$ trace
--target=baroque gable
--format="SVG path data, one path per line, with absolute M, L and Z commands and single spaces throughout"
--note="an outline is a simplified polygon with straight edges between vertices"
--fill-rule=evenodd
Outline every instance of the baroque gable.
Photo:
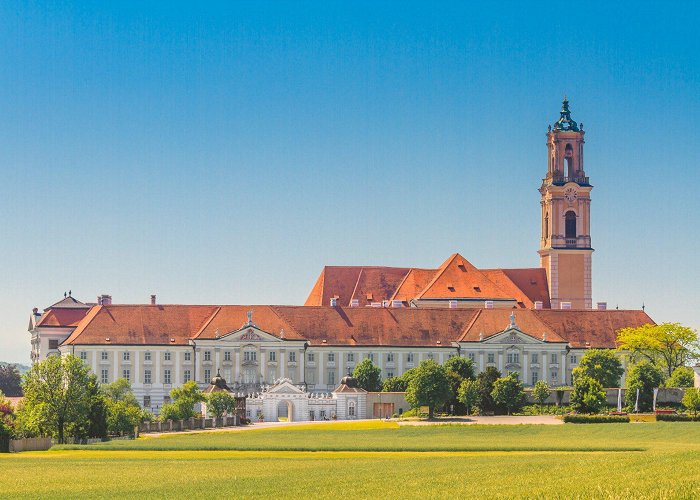
M 491 336 L 482 341 L 484 344 L 544 344 L 545 341 L 535 338 L 523 332 L 516 327 L 511 327 L 504 330 L 504 331 Z
M 242 328 L 225 334 L 220 336 L 217 340 L 229 343 L 239 342 L 244 343 L 280 342 L 282 342 L 281 339 L 252 325 L 247 325 Z

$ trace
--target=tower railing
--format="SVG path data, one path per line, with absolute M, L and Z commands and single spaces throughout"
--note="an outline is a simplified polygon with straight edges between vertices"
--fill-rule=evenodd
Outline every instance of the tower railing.
M 564 184 L 569 182 L 573 182 L 579 184 L 589 184 L 589 177 L 585 176 L 554 176 L 552 182 L 558 184 Z

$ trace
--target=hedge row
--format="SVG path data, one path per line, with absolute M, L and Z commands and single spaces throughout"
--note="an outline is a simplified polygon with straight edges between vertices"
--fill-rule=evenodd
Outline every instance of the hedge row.
M 563 419 L 565 423 L 629 423 L 631 419 L 627 416 L 619 415 L 593 415 L 571 414 L 569 415 L 565 415 Z
M 656 421 L 683 422 L 688 422 L 693 421 L 700 422 L 700 415 L 694 417 L 689 415 L 679 414 L 656 414 Z

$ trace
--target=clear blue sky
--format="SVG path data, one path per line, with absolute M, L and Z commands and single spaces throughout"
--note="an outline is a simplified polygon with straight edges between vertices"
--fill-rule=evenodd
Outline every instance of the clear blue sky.
M 78 299 L 94 301 L 98 293 L 111 293 L 117 303 L 145 303 L 154 292 L 162 303 L 253 303 L 302 304 L 324 264 L 435 267 L 457 250 L 478 267 L 531 267 L 538 266 L 539 186 L 546 169 L 545 131 L 557 118 L 563 93 L 569 95 L 573 117 L 587 128 L 586 169 L 593 185 L 592 224 L 594 301 L 607 300 L 611 307 L 638 308 L 644 303 L 655 321 L 679 321 L 699 328 L 698 189 L 700 161 L 700 45 L 698 4 L 557 2 L 525 7 L 519 2 L 476 5 L 395 2 L 234 2 L 209 3 L 207 7 L 169 2 L 23 2 L 0 2 L 0 297 L 0 360 L 29 362 L 27 323 L 32 306 L 45 308 L 71 288 Z

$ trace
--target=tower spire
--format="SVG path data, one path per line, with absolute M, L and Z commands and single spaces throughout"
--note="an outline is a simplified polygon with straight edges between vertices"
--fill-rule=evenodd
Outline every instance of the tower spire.
M 554 131 L 570 131 L 579 132 L 578 124 L 571 117 L 571 113 L 569 107 L 569 102 L 565 94 L 560 113 L 560 118 L 554 125 Z

